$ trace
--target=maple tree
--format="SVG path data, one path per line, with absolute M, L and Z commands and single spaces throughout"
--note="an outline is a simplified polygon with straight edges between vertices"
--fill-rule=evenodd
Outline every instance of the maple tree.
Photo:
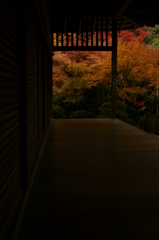
M 94 115 L 99 115 L 99 108 L 107 101 L 108 97 L 111 93 L 112 69 L 111 68 L 111 52 L 87 52 L 83 51 L 79 52 L 56 52 L 53 59 L 53 96 L 55 104 L 61 104 L 65 109 L 69 109 L 72 103 L 75 110 L 84 110 L 93 112 Z M 117 99 L 127 105 L 128 115 L 132 117 L 131 113 L 133 112 L 138 115 L 135 111 L 139 111 L 141 117 L 148 112 L 154 113 L 158 111 L 158 101 L 159 67 L 159 48 L 156 48 L 152 43 L 153 33 L 148 29 L 136 29 L 134 32 L 130 31 L 121 31 L 118 35 L 118 63 L 117 70 L 118 68 L 117 81 Z M 111 45 L 112 37 L 111 31 L 108 35 L 109 45 Z M 101 37 L 100 32 L 98 35 L 99 46 L 100 45 Z M 71 58 L 73 61 L 73 68 L 71 68 Z M 94 34 L 94 44 L 96 40 L 96 38 Z M 76 36 L 74 36 L 74 41 L 76 41 Z M 90 95 L 92 99 L 88 99 Z M 92 109 L 96 106 L 96 110 Z M 104 39 L 105 41 L 105 36 L 103 33 Z M 71 112 L 69 111 L 68 117 Z
M 125 98 L 128 101 L 133 101 L 134 104 L 137 104 L 136 100 L 137 92 L 143 95 L 149 92 L 149 88 L 153 86 L 157 86 L 157 84 L 159 77 L 159 69 L 158 65 L 159 57 L 159 49 L 155 49 L 149 46 L 137 41 L 132 41 L 128 43 L 124 43 L 123 41 L 119 41 L 118 46 L 118 91 L 119 97 L 123 98 L 123 102 Z M 150 96 L 154 97 L 154 91 Z M 146 84 L 145 88 L 143 85 L 144 81 Z

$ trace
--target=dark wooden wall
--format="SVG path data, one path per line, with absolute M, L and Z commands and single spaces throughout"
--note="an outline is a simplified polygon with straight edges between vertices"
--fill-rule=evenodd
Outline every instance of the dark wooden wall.
M 0 239 L 10 239 L 16 224 L 26 193 L 30 188 L 30 183 L 42 144 L 49 126 L 52 109 L 51 105 L 52 99 L 52 70 L 52 57 L 48 48 L 47 42 L 40 23 L 38 13 L 34 1 L 25 1 L 13 0 L 11 1 L 0 1 Z

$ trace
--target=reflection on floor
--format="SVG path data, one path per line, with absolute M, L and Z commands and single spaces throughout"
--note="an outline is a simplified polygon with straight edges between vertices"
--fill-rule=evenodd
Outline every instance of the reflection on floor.
M 58 240 L 94 240 L 124 239 L 128 240 L 133 239 L 159 239 L 159 140 L 154 137 L 118 120 L 103 119 L 95 120 L 54 120 L 46 142 L 42 157 L 30 197 L 18 240 L 49 240 L 53 239 Z

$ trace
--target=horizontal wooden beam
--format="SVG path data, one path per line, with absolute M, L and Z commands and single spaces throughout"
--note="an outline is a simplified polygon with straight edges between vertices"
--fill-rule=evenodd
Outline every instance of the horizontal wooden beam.
M 90 46 L 54 46 L 53 49 L 54 53 L 56 51 L 112 51 L 112 46 L 92 46 L 94 47 Z

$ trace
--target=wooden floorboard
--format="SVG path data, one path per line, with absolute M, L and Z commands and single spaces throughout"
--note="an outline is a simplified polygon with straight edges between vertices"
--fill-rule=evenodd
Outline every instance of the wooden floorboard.
M 138 239 L 159 239 L 159 139 L 118 120 L 103 119 L 95 120 L 91 120 L 54 120 L 46 142 L 37 174 L 30 197 L 18 240 L 40 240 L 48 239 L 63 240 L 67 239 L 72 240 L 95 240 L 127 239 L 125 240 Z

